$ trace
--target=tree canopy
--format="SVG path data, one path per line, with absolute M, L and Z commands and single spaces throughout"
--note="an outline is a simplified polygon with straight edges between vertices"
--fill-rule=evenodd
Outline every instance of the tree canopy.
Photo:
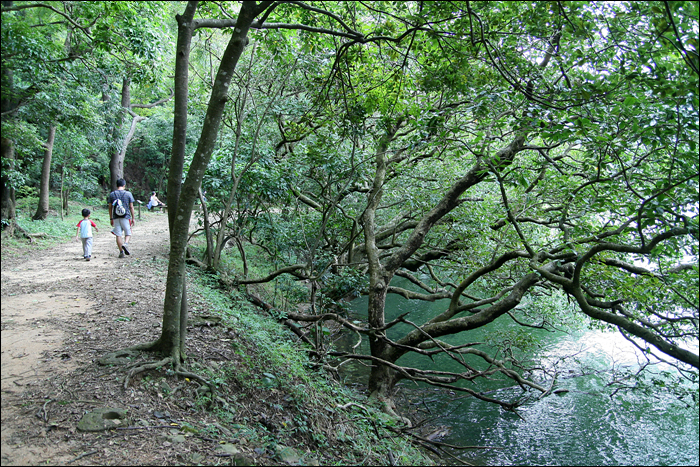
M 125 160 L 149 166 L 151 184 L 167 165 L 167 193 L 170 209 L 171 253 L 161 338 L 137 348 L 161 351 L 183 374 L 187 304 L 184 281 L 187 260 L 212 270 L 228 287 L 242 287 L 256 302 L 285 322 L 313 351 L 323 367 L 328 356 L 368 360 L 372 365 L 368 388 L 391 409 L 391 391 L 404 378 L 445 386 L 498 373 L 532 390 L 547 394 L 546 377 L 524 370 L 515 359 L 500 360 L 485 346 L 470 342 L 469 331 L 499 320 L 513 320 L 526 332 L 531 327 L 553 328 L 552 305 L 569 315 L 585 316 L 593 325 L 619 331 L 648 355 L 677 365 L 681 376 L 696 381 L 698 366 L 698 5 L 690 2 L 289 2 L 178 3 L 177 22 L 132 15 L 138 9 L 164 13 L 166 4 L 92 2 L 84 5 L 20 2 L 3 7 L 3 137 L 20 149 L 33 136 L 35 151 L 42 139 L 33 127 L 71 120 L 71 131 L 91 135 L 90 121 L 112 122 L 112 151 L 117 141 L 133 142 Z M 120 125 L 122 111 L 134 113 L 130 101 L 101 97 L 100 83 L 110 89 L 131 79 L 145 102 L 156 103 L 171 86 L 175 97 L 148 127 L 131 128 L 132 141 Z M 410 314 L 387 323 L 385 306 L 387 293 L 423 300 L 450 299 L 449 306 L 424 322 L 414 322 Z M 320 322 L 330 320 L 370 340 L 370 354 L 339 351 L 312 332 Z M 449 373 L 400 366 L 398 358 L 410 352 L 428 355 L 447 353 L 463 364 L 463 372 Z M 188 250 L 190 216 L 197 199 L 202 200 L 207 248 Z M 309 303 L 309 308 L 274 305 L 253 291 L 253 284 L 273 283 L 285 285 L 285 303 Z M 369 296 L 367 320 L 360 322 L 343 314 L 343 299 L 361 293 Z M 270 268 L 257 278 L 248 270 L 247 251 L 266 257 Z M 20 160 L 3 152 L 3 187 L 22 187 L 8 160 Z M 59 41 L 35 32 L 52 22 L 59 40 L 72 33 L 70 53 L 64 57 Z M 47 93 L 84 96 L 70 99 L 77 112 L 55 108 L 57 100 L 40 98 Z M 223 259 L 228 242 L 234 242 L 243 266 L 236 268 Z M 521 402 L 497 400 L 459 384 L 456 388 L 512 409 Z M 388 339 L 386 330 L 402 322 L 413 329 L 398 339 Z M 442 337 L 458 334 L 461 344 L 446 344 Z M 481 360 L 485 367 L 466 362 L 466 354 Z M 90 74 L 92 87 L 73 77 Z M 412 284 L 410 289 L 393 280 L 398 276 Z

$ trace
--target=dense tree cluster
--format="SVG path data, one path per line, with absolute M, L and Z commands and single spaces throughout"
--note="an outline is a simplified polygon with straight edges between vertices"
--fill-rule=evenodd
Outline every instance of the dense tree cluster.
M 273 306 L 251 293 L 251 298 L 277 315 L 314 350 L 321 366 L 329 356 L 367 360 L 372 366 L 368 390 L 391 408 L 392 388 L 406 378 L 459 389 L 512 410 L 521 402 L 497 400 L 459 383 L 499 373 L 528 390 L 547 394 L 552 375 L 537 374 L 513 357 L 498 359 L 490 348 L 470 342 L 469 331 L 499 320 L 511 320 L 523 328 L 553 328 L 560 314 L 580 315 L 599 326 L 616 329 L 651 357 L 673 362 L 683 376 L 695 381 L 698 367 L 698 5 L 687 2 L 265 2 L 177 3 L 147 2 L 2 2 L 3 223 L 12 219 L 12 191 L 32 182 L 20 177 L 43 143 L 45 155 L 60 144 L 61 171 L 82 173 L 81 183 L 92 186 L 141 163 L 153 187 L 167 179 L 171 249 L 162 336 L 137 348 L 158 351 L 184 375 L 186 314 L 185 267 L 187 260 L 218 273 L 224 283 L 239 287 L 275 281 L 285 290 L 285 307 Z M 449 299 L 449 306 L 425 322 L 414 322 L 409 314 L 387 322 L 385 308 L 387 293 L 423 300 Z M 315 329 L 329 319 L 370 341 L 370 354 L 337 351 Z M 464 368 L 454 373 L 406 367 L 396 362 L 407 353 L 448 354 Z M 188 257 L 189 223 L 196 200 L 202 203 L 206 250 Z M 343 300 L 361 292 L 369 297 L 366 323 L 354 321 L 343 314 Z M 269 259 L 269 275 L 251 276 L 246 252 L 253 250 Z M 398 339 L 388 339 L 387 330 L 401 322 L 412 329 Z M 241 267 L 233 270 L 227 256 L 239 256 Z M 462 343 L 449 345 L 442 338 L 456 335 Z M 299 312 L 297 303 L 310 303 L 306 312 Z M 132 103 L 132 88 L 142 104 Z

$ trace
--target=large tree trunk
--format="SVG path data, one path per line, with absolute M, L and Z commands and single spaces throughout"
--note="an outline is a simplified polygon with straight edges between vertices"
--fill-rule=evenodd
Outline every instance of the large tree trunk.
M 380 207 L 387 170 L 385 154 L 398 129 L 398 125 L 387 125 L 386 133 L 379 142 L 375 155 L 375 175 L 372 189 L 368 197 L 368 205 L 362 217 L 362 221 L 365 239 L 365 248 L 368 260 L 369 271 L 368 323 L 371 328 L 380 329 L 385 325 L 385 306 L 387 289 L 395 271 L 387 271 L 381 263 L 377 245 L 376 230 L 376 211 Z M 393 386 L 393 371 L 387 366 L 374 361 L 368 383 L 368 388 L 371 395 L 384 403 L 386 412 L 393 413 L 391 405 L 391 390 Z M 388 345 L 381 337 L 382 330 L 369 337 L 371 355 L 378 358 L 383 358 L 388 350 Z
M 257 14 L 267 8 L 271 2 L 263 2 L 258 6 L 253 2 L 243 2 L 236 25 L 221 62 L 212 91 L 200 138 L 184 183 L 180 187 L 180 182 L 184 164 L 188 88 L 187 83 L 190 43 L 194 27 L 193 18 L 198 2 L 189 2 L 183 15 L 177 17 L 179 25 L 176 64 L 175 95 L 175 115 L 173 145 L 168 193 L 170 236 L 171 241 L 162 331 L 161 337 L 152 345 L 173 358 L 176 367 L 180 364 L 184 355 L 184 346 L 187 318 L 187 309 L 185 289 L 185 262 L 190 220 L 195 200 L 201 186 L 201 182 L 215 146 L 228 92 L 229 85 L 238 61 L 244 50 L 250 26 Z
M 389 367 L 377 362 L 373 362 L 368 383 L 368 389 L 371 396 L 385 403 L 387 408 L 391 407 L 391 392 L 395 382 L 395 371 Z M 371 284 L 368 305 L 368 322 L 372 328 L 380 328 L 384 326 L 385 322 L 385 318 L 384 311 L 386 302 L 387 288 L 384 284 L 384 277 L 372 286 Z M 379 332 L 369 336 L 370 349 L 371 355 L 386 361 L 394 363 L 389 354 L 391 350 L 391 346 L 382 338 L 383 332 Z
M 174 241 L 174 233 L 179 222 L 176 216 L 180 197 L 185 155 L 188 105 L 188 71 L 191 39 L 194 29 L 193 20 L 198 2 L 189 1 L 184 13 L 177 16 L 178 27 L 174 87 L 174 111 L 173 142 L 168 182 L 168 191 L 167 196 L 169 229 L 171 245 L 170 252 L 171 261 L 169 263 L 162 329 L 161 335 L 157 342 L 161 351 L 174 359 L 175 366 L 179 364 L 184 357 L 185 347 L 187 306 L 185 276 L 185 265 L 186 245 Z M 185 319 L 183 324 L 183 314 Z
M 174 233 L 182 223 L 176 216 L 181 190 L 181 176 L 184 170 L 185 147 L 186 139 L 188 99 L 188 72 L 191 38 L 194 30 L 193 19 L 197 6 L 197 1 L 189 1 L 183 15 L 177 15 L 178 29 L 174 86 L 174 108 L 173 141 L 167 197 L 170 240 L 170 257 L 166 287 L 161 335 L 155 342 L 137 347 L 158 351 L 172 358 L 175 368 L 184 360 L 187 306 L 185 283 L 185 267 L 186 243 L 176 242 Z M 187 231 L 189 224 L 189 217 L 184 227 Z M 181 319 L 184 314 L 184 324 Z
M 36 214 L 33 216 L 33 220 L 45 220 L 47 216 L 49 208 L 50 181 L 52 154 L 56 130 L 56 126 L 52 125 L 49 129 L 48 139 L 44 146 L 45 151 L 42 169 L 39 198 Z

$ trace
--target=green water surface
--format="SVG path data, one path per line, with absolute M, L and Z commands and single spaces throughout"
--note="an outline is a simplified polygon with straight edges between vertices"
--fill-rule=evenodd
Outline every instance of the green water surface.
M 537 343 L 529 353 L 518 356 L 539 362 L 551 370 L 556 366 L 559 376 L 555 387 L 569 392 L 537 399 L 539 393 L 533 391 L 531 399 L 518 409 L 517 415 L 459 392 L 417 386 L 403 381 L 398 387 L 401 395 L 427 418 L 437 417 L 433 424 L 442 425 L 447 435 L 441 440 L 451 444 L 497 447 L 501 449 L 454 452 L 472 465 L 698 465 L 699 455 L 698 405 L 681 401 L 673 393 L 662 388 L 650 392 L 636 389 L 613 392 L 611 368 L 634 370 L 645 360 L 634 346 L 617 333 L 583 329 L 571 334 L 533 330 Z M 407 319 L 418 324 L 446 308 L 448 301 L 433 302 L 411 301 L 397 296 L 387 298 L 387 322 L 408 311 Z M 502 317 L 487 326 L 460 336 L 451 336 L 445 340 L 451 343 L 488 341 L 489 336 L 517 326 L 507 317 Z M 407 366 L 454 371 L 460 371 L 461 366 L 443 355 L 433 360 L 411 353 L 397 362 Z M 495 391 L 489 395 L 507 399 L 521 397 L 523 393 L 511 380 L 479 381 L 470 388 Z M 347 381 L 360 380 L 366 383 L 367 369 L 357 364 L 346 375 Z M 352 302 L 352 311 L 358 318 L 366 317 L 366 297 Z M 388 337 L 395 338 L 411 328 L 403 324 L 388 331 Z M 650 371 L 674 370 L 656 364 Z M 349 345 L 354 345 L 356 337 L 348 336 Z M 482 350 L 495 350 L 483 345 Z M 541 379 L 543 385 L 552 381 Z

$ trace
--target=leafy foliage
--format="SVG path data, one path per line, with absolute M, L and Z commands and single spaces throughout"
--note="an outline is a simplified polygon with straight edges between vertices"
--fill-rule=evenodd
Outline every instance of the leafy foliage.
M 447 335 L 469 343 L 469 330 L 497 319 L 511 319 L 521 327 L 517 332 L 493 336 L 494 349 L 527 347 L 529 324 L 555 328 L 588 319 L 595 326 L 619 330 L 650 356 L 675 359 L 682 375 L 696 375 L 698 323 L 698 7 L 694 2 L 354 2 L 261 4 L 244 49 L 219 100 L 212 98 L 220 62 L 237 30 L 230 30 L 238 5 L 207 3 L 198 6 L 192 42 L 185 113 L 167 108 L 139 110 L 150 119 L 139 127 L 127 158 L 130 173 L 143 190 L 162 189 L 166 180 L 185 181 L 187 202 L 193 202 L 199 187 L 206 191 L 207 218 L 200 220 L 209 240 L 201 255 L 209 268 L 244 285 L 273 281 L 286 301 L 281 313 L 305 323 L 330 317 L 372 340 L 371 356 L 376 364 L 371 383 L 386 392 L 408 372 L 390 366 L 407 352 L 433 352 Z M 57 7 L 34 4 L 3 8 L 2 37 L 3 99 L 14 102 L 10 113 L 3 113 L 2 132 L 15 143 L 16 163 L 2 162 L 8 184 L 29 194 L 38 177 L 37 162 L 48 125 L 59 124 L 55 163 L 78 196 L 96 196 L 106 180 L 106 157 L 123 142 L 123 111 L 115 90 L 132 79 L 134 98 L 151 103 L 169 83 L 167 46 L 174 41 L 175 22 L 162 16 L 174 11 L 168 2 L 81 2 Z M 392 342 L 382 340 L 386 293 L 428 300 L 450 298 L 449 308 L 416 324 Z M 360 326 L 342 316 L 344 297 L 370 294 L 368 321 Z M 184 173 L 167 173 L 174 139 L 183 136 Z M 251 249 L 267 255 L 269 271 L 251 267 L 245 253 Z M 295 302 L 313 299 L 315 315 L 294 314 Z M 211 132 L 207 114 L 212 108 L 221 109 L 221 124 Z M 430 382 L 450 384 L 464 376 L 429 375 Z M 180 136 L 169 123 L 186 116 L 190 120 Z M 228 243 L 236 243 L 239 263 L 222 253 Z M 397 274 L 417 287 L 410 290 L 391 284 Z M 488 355 L 465 349 L 492 365 Z

